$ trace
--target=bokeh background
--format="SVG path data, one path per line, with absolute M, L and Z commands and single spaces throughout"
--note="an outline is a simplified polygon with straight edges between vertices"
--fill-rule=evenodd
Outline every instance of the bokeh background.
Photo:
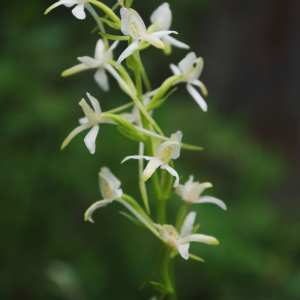
M 179 129 L 183 132 L 184 142 L 203 146 L 205 150 L 201 152 L 183 151 L 175 166 L 185 182 L 190 174 L 194 174 L 197 180 L 213 182 L 214 187 L 205 193 L 225 200 L 228 207 L 227 213 L 210 204 L 194 206 L 201 233 L 216 236 L 220 241 L 220 246 L 214 247 L 196 243 L 191 245 L 191 252 L 205 259 L 205 263 L 175 258 L 176 277 L 179 299 L 192 300 L 239 300 L 293 300 L 300 299 L 300 198 L 299 166 L 300 136 L 300 25 L 300 0 L 187 0 L 183 1 L 170 1 L 173 17 L 172 29 L 179 32 L 178 39 L 190 45 L 193 52 L 204 58 L 205 66 L 201 79 L 209 89 L 208 112 L 203 113 L 181 84 L 178 90 L 154 115 L 167 136 Z M 120 135 L 114 126 L 102 125 L 97 140 L 96 154 L 90 155 L 83 142 L 85 132 L 78 135 L 63 152 L 59 150 L 62 142 L 83 115 L 78 103 L 87 91 L 98 98 L 104 111 L 129 102 L 129 98 L 118 90 L 116 82 L 110 77 L 111 93 L 103 93 L 93 81 L 93 70 L 62 79 L 61 72 L 77 63 L 76 56 L 93 55 L 98 35 L 90 33 L 95 24 L 89 15 L 85 21 L 74 19 L 69 8 L 59 7 L 44 17 L 43 13 L 53 0 L 1 2 L 0 34 L 1 167 L 0 236 L 0 299 L 15 300 L 53 299 L 84 300 L 107 299 L 111 300 L 148 299 L 156 293 L 149 284 L 140 292 L 139 287 L 156 262 L 158 246 L 154 237 L 143 229 L 135 226 L 120 214 L 124 209 L 115 203 L 95 213 L 95 224 L 83 222 L 83 214 L 92 203 L 100 199 L 97 174 L 101 166 L 108 166 L 121 181 L 123 190 L 140 200 L 137 182 L 137 161 L 130 161 L 120 167 L 120 162 L 125 156 L 137 153 L 137 144 Z M 179 62 L 188 51 L 173 48 L 172 56 L 166 56 L 159 50 L 152 47 L 141 53 L 154 88 L 171 74 L 168 64 Z M 158 0 L 148 1 L 135 0 L 133 6 L 149 26 L 150 13 L 162 3 Z M 169 221 L 173 222 L 176 211 L 181 206 L 181 200 L 174 196 L 168 201 Z M 126 46 L 121 42 L 115 53 L 116 58 Z M 113 6 L 115 1 L 107 0 L 108 6 Z

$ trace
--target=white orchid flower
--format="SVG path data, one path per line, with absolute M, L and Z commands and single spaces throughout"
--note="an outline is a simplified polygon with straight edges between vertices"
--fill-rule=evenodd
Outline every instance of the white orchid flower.
M 207 182 L 201 183 L 197 182 L 193 182 L 194 177 L 191 175 L 188 181 L 183 185 L 179 184 L 177 187 L 175 191 L 178 196 L 187 203 L 191 204 L 194 203 L 213 203 L 217 205 L 226 211 L 227 207 L 223 201 L 213 197 L 209 196 L 200 196 L 203 191 L 207 188 L 213 187 L 212 186 L 212 184 Z
M 123 195 L 122 189 L 120 189 L 121 183 L 111 172 L 107 167 L 102 167 L 99 173 L 99 186 L 101 194 L 104 199 L 96 202 L 88 208 L 88 209 L 85 213 L 85 220 L 89 220 L 90 222 L 94 222 L 92 218 L 92 215 L 95 210 L 101 207 L 103 207 L 115 200 L 119 198 Z
M 144 40 L 156 47 L 160 49 L 164 49 L 164 44 L 160 38 L 162 38 L 172 33 L 178 34 L 176 31 L 169 31 L 167 30 L 159 31 L 149 34 L 146 33 L 146 27 L 142 19 L 138 13 L 134 9 L 122 7 L 120 11 L 121 15 L 121 30 L 124 35 L 132 37 L 132 42 L 123 52 L 120 56 L 117 61 L 116 66 L 118 68 L 121 62 L 139 48 L 139 40 Z
M 85 2 L 86 3 L 88 3 L 88 0 L 60 0 L 52 5 L 46 10 L 45 14 L 46 14 L 50 11 L 58 6 L 63 5 L 64 5 L 67 7 L 71 7 L 75 5 L 76 5 L 74 9 L 73 7 L 72 13 L 76 18 L 81 19 L 79 20 L 85 19 L 86 15 L 84 9 Z
M 159 27 L 156 29 L 161 30 L 169 30 L 171 26 L 172 19 L 172 15 L 169 4 L 165 2 L 156 9 L 152 14 L 150 18 L 150 20 L 153 24 L 157 24 Z M 168 35 L 162 38 L 163 43 L 164 41 L 165 47 L 166 49 L 170 48 L 170 45 L 172 45 L 179 48 L 188 49 L 190 48 L 187 44 L 183 43 L 172 37 Z
M 194 241 L 196 242 L 200 242 L 212 245 L 217 245 L 220 243 L 214 237 L 208 236 L 201 234 L 191 234 L 196 215 L 196 212 L 190 212 L 187 216 L 182 226 L 180 235 L 177 231 L 172 225 L 163 225 L 155 224 L 159 229 L 159 234 L 161 239 L 162 239 L 170 246 L 177 249 L 182 257 L 187 260 L 189 257 L 189 250 L 190 242 Z
M 80 126 L 79 126 L 72 131 L 64 141 L 60 149 L 64 149 L 75 136 L 82 131 L 88 128 L 93 127 L 89 132 L 84 139 L 86 145 L 91 154 L 95 154 L 95 142 L 99 129 L 98 123 L 112 123 L 111 121 L 104 118 L 101 119 L 101 110 L 100 105 L 97 99 L 92 96 L 87 92 L 87 95 L 91 102 L 94 109 L 94 112 L 92 109 L 83 98 L 79 103 L 82 108 L 86 117 L 79 119 Z
M 162 143 L 158 148 L 156 152 L 156 156 L 155 157 L 140 155 L 129 156 L 125 157 L 122 163 L 130 159 L 142 159 L 150 160 L 143 172 L 142 179 L 143 181 L 147 181 L 152 175 L 159 166 L 162 169 L 166 169 L 171 175 L 176 177 L 173 187 L 177 187 L 179 182 L 179 176 L 177 172 L 172 168 L 168 164 L 171 159 L 177 159 L 180 154 L 182 134 L 181 130 L 176 132 L 176 133 L 171 135 L 169 141 Z
M 106 52 L 105 47 L 103 40 L 99 39 L 96 45 L 95 53 L 94 58 L 87 56 L 80 57 L 76 58 L 82 63 L 75 66 L 63 72 L 61 76 L 68 76 L 79 72 L 85 70 L 97 68 L 94 78 L 97 83 L 104 91 L 108 91 L 109 87 L 108 80 L 105 70 L 107 67 L 106 61 L 113 60 L 113 51 L 117 46 L 119 42 L 116 40 Z
M 170 66 L 171 70 L 173 71 L 174 75 L 185 74 L 184 78 L 178 80 L 176 83 L 183 82 L 187 82 L 187 87 L 186 85 L 188 91 L 202 109 L 203 111 L 207 111 L 207 105 L 204 99 L 192 85 L 198 86 L 201 90 L 204 95 L 207 95 L 207 90 L 203 83 L 197 79 L 200 76 L 203 69 L 203 60 L 201 57 L 197 58 L 195 52 L 189 52 L 184 59 L 179 62 L 178 67 L 172 63 Z M 194 63 L 197 65 L 193 68 Z

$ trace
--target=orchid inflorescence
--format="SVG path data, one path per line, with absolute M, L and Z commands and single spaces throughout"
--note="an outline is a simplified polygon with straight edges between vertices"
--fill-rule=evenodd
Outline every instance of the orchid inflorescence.
M 116 125 L 121 134 L 130 139 L 139 143 L 139 150 L 138 155 L 125 156 L 121 163 L 131 159 L 138 159 L 139 186 L 145 209 L 132 197 L 123 193 L 120 182 L 107 167 L 102 167 L 99 174 L 99 187 L 103 199 L 96 202 L 89 207 L 83 216 L 86 221 L 94 222 L 92 216 L 97 209 L 117 201 L 129 210 L 130 214 L 124 213 L 126 217 L 134 223 L 148 229 L 161 241 L 157 269 L 159 274 L 160 282 L 151 282 L 154 288 L 161 293 L 160 299 L 167 295 L 169 299 L 176 299 L 175 283 L 170 277 L 172 272 L 170 265 L 172 259 L 178 254 L 185 259 L 191 258 L 203 262 L 201 258 L 189 253 L 190 242 L 195 241 L 217 246 L 219 242 L 214 237 L 196 233 L 199 226 L 194 224 L 196 213 L 188 211 L 190 205 L 196 203 L 214 203 L 226 211 L 226 206 L 224 202 L 214 197 L 200 195 L 204 190 L 212 186 L 209 182 L 200 183 L 195 181 L 192 175 L 184 185 L 179 183 L 180 177 L 174 167 L 174 160 L 179 158 L 181 149 L 196 150 L 203 150 L 199 147 L 182 143 L 183 134 L 179 129 L 168 138 L 164 136 L 161 129 L 153 118 L 153 112 L 162 105 L 175 90 L 171 88 L 181 82 L 186 83 L 187 90 L 203 111 L 207 112 L 207 103 L 201 95 L 193 86 L 199 87 L 203 95 L 207 96 L 207 90 L 203 83 L 198 79 L 203 69 L 203 59 L 192 52 L 188 53 L 179 63 L 169 65 L 174 74 L 166 79 L 160 87 L 153 90 L 143 65 L 139 53 L 151 46 L 163 50 L 165 54 L 171 54 L 171 46 L 183 49 L 189 49 L 188 45 L 174 38 L 170 34 L 178 34 L 177 31 L 171 31 L 172 14 L 168 3 L 164 3 L 154 10 L 150 17 L 151 25 L 147 28 L 143 20 L 136 10 L 130 8 L 132 0 L 118 1 L 112 9 L 97 0 L 60 0 L 48 8 L 45 13 L 61 5 L 72 7 L 72 13 L 76 18 L 81 20 L 86 18 L 86 10 L 90 13 L 97 23 L 97 27 L 102 38 L 97 40 L 94 57 L 86 56 L 77 57 L 80 63 L 64 71 L 61 76 L 69 76 L 85 70 L 96 69 L 94 79 L 101 89 L 105 91 L 109 90 L 108 74 L 113 76 L 124 93 L 130 97 L 131 101 L 119 107 L 102 113 L 98 99 L 87 93 L 87 97 L 91 101 L 92 107 L 83 98 L 79 103 L 86 117 L 79 119 L 80 125 L 69 134 L 60 148 L 64 149 L 75 136 L 85 129 L 90 129 L 83 140 L 92 155 L 96 150 L 96 138 L 98 134 L 100 123 Z M 183 200 L 183 204 L 177 215 L 175 226 L 167 224 L 166 217 L 166 201 L 175 193 Z M 145 182 L 151 177 L 153 187 L 157 216 L 155 223 L 150 216 L 149 201 Z M 121 48 L 122 41 L 127 41 L 127 45 L 116 61 L 113 54 L 117 47 Z M 104 24 L 115 30 L 120 30 L 123 35 L 106 34 Z M 133 70 L 135 77 L 135 84 L 124 66 L 125 59 L 128 68 Z M 99 17 L 94 7 L 104 13 L 104 17 Z M 120 19 L 115 11 L 120 5 Z M 145 169 L 143 163 L 144 159 L 149 161 Z M 143 92 L 142 82 L 148 90 Z M 123 112 L 130 107 L 131 112 Z M 114 41 L 109 46 L 109 40 Z M 158 172 L 160 167 L 160 180 Z

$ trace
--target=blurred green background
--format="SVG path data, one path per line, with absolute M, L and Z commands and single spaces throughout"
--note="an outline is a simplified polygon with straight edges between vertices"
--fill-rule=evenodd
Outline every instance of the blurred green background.
M 226 300 L 250 299 L 267 300 L 300 300 L 299 179 L 300 123 L 299 94 L 300 8 L 299 1 L 261 0 L 246 1 L 234 0 L 187 0 L 170 2 L 173 15 L 172 29 L 180 33 L 176 38 L 190 45 L 193 52 L 204 58 L 205 66 L 201 79 L 209 90 L 207 113 L 203 113 L 181 84 L 178 91 L 153 115 L 167 136 L 182 129 L 184 142 L 203 146 L 205 150 L 199 153 L 183 150 L 179 159 L 175 161 L 176 169 L 185 182 L 190 174 L 194 174 L 196 180 L 213 182 L 214 187 L 205 193 L 226 201 L 228 212 L 209 204 L 194 206 L 201 232 L 218 238 L 220 245 L 216 247 L 195 243 L 191 245 L 191 252 L 205 259 L 205 264 L 176 257 L 175 264 L 179 299 Z M 123 191 L 141 201 L 137 182 L 137 161 L 130 161 L 120 167 L 120 162 L 125 156 L 137 154 L 137 144 L 120 135 L 114 126 L 101 125 L 96 144 L 96 153 L 91 155 L 82 141 L 86 133 L 79 134 L 63 152 L 59 150 L 62 142 L 83 115 L 78 103 L 87 91 L 99 100 L 103 111 L 127 103 L 130 99 L 120 91 L 114 79 L 110 77 L 111 92 L 103 93 L 93 80 L 94 71 L 87 71 L 65 79 L 59 77 L 62 71 L 76 64 L 78 56 L 93 56 L 95 45 L 99 35 L 90 33 L 95 24 L 89 15 L 85 21 L 75 19 L 68 8 L 61 6 L 44 17 L 44 10 L 52 4 L 52 0 L 38 1 L 28 0 L 2 3 L 0 23 L 1 42 L 0 53 L 1 148 L 0 255 L 0 299 L 19 300 L 49 299 L 90 300 L 101 299 L 120 300 L 148 299 L 156 293 L 149 284 L 140 292 L 139 287 L 156 262 L 158 246 L 156 239 L 149 233 L 131 223 L 117 212 L 125 210 L 115 203 L 94 213 L 95 224 L 84 222 L 83 214 L 92 203 L 100 199 L 97 174 L 101 166 L 108 166 L 121 181 Z M 154 88 L 171 74 L 168 64 L 179 62 L 188 51 L 174 48 L 171 56 L 165 56 L 161 50 L 150 47 L 141 54 Z M 134 0 L 133 6 L 149 26 L 149 16 L 162 2 Z M 172 223 L 182 201 L 174 195 L 168 202 L 169 219 Z M 66 284 L 62 290 L 51 278 L 51 274 L 57 280 Z M 126 46 L 121 42 L 115 53 L 116 58 Z M 115 1 L 107 0 L 106 5 L 113 6 Z

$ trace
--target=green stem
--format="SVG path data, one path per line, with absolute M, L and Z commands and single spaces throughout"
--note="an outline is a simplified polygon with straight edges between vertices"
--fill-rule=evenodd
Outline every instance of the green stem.
M 104 33 L 105 33 L 105 29 L 101 20 L 99 19 L 97 14 L 93 7 L 88 3 L 86 3 L 85 6 L 94 18 L 99 27 L 100 31 Z M 105 45 L 105 49 L 107 50 L 109 49 L 109 45 L 108 40 L 106 37 L 103 37 L 104 45 Z

